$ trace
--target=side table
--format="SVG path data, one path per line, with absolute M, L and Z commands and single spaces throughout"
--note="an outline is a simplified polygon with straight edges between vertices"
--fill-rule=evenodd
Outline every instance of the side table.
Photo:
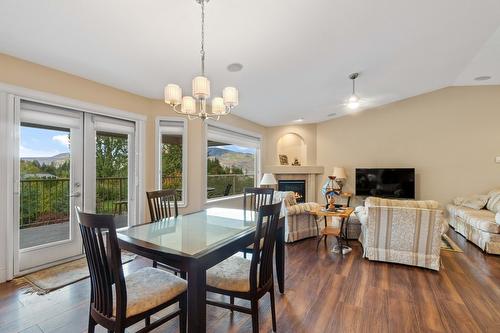
M 351 251 L 351 249 L 348 245 L 347 236 L 347 225 L 350 215 L 354 212 L 354 208 L 350 207 L 343 207 L 341 211 L 329 211 L 323 208 L 318 208 L 314 210 L 309 211 L 309 213 L 317 217 L 324 217 L 325 227 L 320 234 L 318 231 L 318 236 L 317 249 L 323 237 L 326 245 L 327 237 L 329 236 L 333 236 L 337 238 L 338 245 L 333 248 L 333 252 L 345 254 Z M 339 227 L 331 227 L 327 225 L 327 217 L 336 217 L 340 218 L 341 222 Z M 319 232 L 319 226 L 318 229 Z

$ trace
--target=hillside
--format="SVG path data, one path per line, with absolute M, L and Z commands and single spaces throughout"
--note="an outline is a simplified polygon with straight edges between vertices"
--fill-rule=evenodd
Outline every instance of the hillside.
M 222 166 L 227 167 L 233 167 L 233 166 L 241 168 L 245 173 L 253 173 L 255 168 L 254 154 L 247 153 L 237 152 L 221 148 L 213 147 L 208 147 L 208 158 L 214 159 L 217 158 Z
M 51 157 L 25 157 L 21 158 L 21 160 L 30 162 L 33 161 L 37 161 L 41 165 L 53 165 L 56 167 L 58 167 L 66 161 L 70 159 L 70 154 L 68 153 L 60 153 L 62 154 L 58 154 Z

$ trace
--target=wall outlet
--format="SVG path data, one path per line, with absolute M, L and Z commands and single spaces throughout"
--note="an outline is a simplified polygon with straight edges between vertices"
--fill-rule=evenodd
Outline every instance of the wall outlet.
M 496 163 L 500 163 L 500 156 L 496 156 L 495 161 Z

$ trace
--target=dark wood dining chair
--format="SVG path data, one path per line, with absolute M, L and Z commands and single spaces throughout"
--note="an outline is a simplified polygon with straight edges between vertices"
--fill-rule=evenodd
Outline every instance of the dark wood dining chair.
M 168 272 L 150 267 L 143 268 L 124 277 L 121 259 L 121 253 L 118 242 L 114 218 L 110 215 L 100 215 L 84 213 L 77 209 L 77 216 L 90 274 L 91 290 L 88 331 L 93 333 L 97 324 L 104 326 L 109 332 L 122 333 L 128 327 L 144 319 L 146 326 L 137 332 L 149 332 L 179 315 L 181 332 L 186 332 L 187 312 L 187 285 L 186 281 Z M 180 308 L 151 323 L 150 316 L 177 302 Z
M 248 187 L 244 189 L 243 206 L 244 211 L 250 210 L 254 211 L 258 211 L 261 206 L 266 205 L 272 204 L 273 202 L 274 189 L 270 188 L 264 188 Z M 245 258 L 248 253 L 252 253 L 253 245 L 251 245 L 246 248 L 242 250 Z
M 246 187 L 245 189 L 244 187 L 243 208 L 245 211 L 248 210 L 258 211 L 262 205 L 268 205 L 273 203 L 273 199 L 274 189 L 270 188 L 266 188 Z
M 259 333 L 258 302 L 266 293 L 270 294 L 272 320 L 273 331 L 276 331 L 276 317 L 274 291 L 273 266 L 273 256 L 276 239 L 276 232 L 280 216 L 281 206 L 281 202 L 274 204 L 261 206 L 258 212 L 252 257 L 250 260 L 237 256 L 233 256 L 207 270 L 207 291 L 220 294 L 226 295 L 230 297 L 230 303 L 221 302 L 213 300 L 207 299 L 207 304 L 221 307 L 249 314 L 252 316 L 252 327 L 254 333 Z M 251 307 L 249 308 L 234 304 L 234 298 L 240 298 L 250 301 Z M 259 246 L 262 238 L 263 244 Z
M 165 189 L 161 190 L 146 192 L 150 214 L 151 220 L 152 222 L 156 222 L 166 218 L 174 217 L 178 217 L 178 205 L 176 193 L 177 191 L 174 189 Z M 174 267 L 164 264 L 153 261 L 153 267 L 156 268 L 159 266 L 167 269 L 173 271 L 175 275 L 180 274 L 183 278 L 187 277 L 185 273 Z
M 174 217 L 178 217 L 178 210 L 177 193 L 175 189 L 165 189 L 161 190 L 146 192 L 151 219 L 152 222 L 158 221 L 165 218 Z

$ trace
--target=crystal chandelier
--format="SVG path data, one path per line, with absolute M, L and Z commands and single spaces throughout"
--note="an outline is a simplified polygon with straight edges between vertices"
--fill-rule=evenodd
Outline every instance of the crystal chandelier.
M 223 89 L 222 96 L 213 98 L 211 102 L 211 113 L 207 112 L 207 101 L 210 96 L 210 82 L 205 75 L 205 42 L 204 38 L 205 26 L 205 5 L 210 0 L 194 0 L 201 5 L 201 75 L 196 77 L 192 81 L 192 96 L 182 96 L 182 89 L 177 84 L 168 84 L 165 88 L 165 103 L 169 104 L 175 112 L 183 115 L 187 115 L 189 119 L 195 119 L 199 118 L 203 120 L 208 118 L 218 120 L 221 116 L 229 114 L 233 108 L 238 105 L 238 90 L 233 87 L 227 87 Z

